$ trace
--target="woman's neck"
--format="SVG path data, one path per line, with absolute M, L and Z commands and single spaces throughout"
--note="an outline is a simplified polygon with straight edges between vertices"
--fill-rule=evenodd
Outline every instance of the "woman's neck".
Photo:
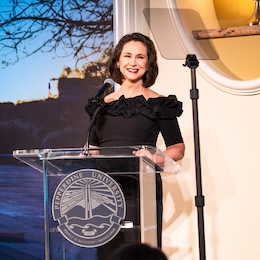
M 127 82 L 123 82 L 119 90 L 118 89 L 118 93 L 120 96 L 123 95 L 127 98 L 132 97 L 138 96 L 140 95 L 144 95 L 145 91 L 146 93 L 146 88 L 142 86 L 142 81 L 140 81 L 136 83 Z
M 156 98 L 160 96 L 162 96 L 148 88 L 143 87 L 142 84 L 143 83 L 134 83 L 130 84 L 130 83 L 123 82 L 123 83 L 120 88 L 116 91 L 112 93 L 105 97 L 105 102 L 108 103 L 117 100 L 122 96 L 123 96 L 126 98 L 132 98 L 138 96 L 142 96 L 147 100 L 150 98 Z

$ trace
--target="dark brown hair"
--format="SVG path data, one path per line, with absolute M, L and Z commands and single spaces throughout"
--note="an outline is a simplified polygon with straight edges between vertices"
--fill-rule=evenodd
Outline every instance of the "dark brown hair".
M 131 244 L 126 244 L 120 247 L 113 253 L 109 259 L 112 260 L 167 260 L 167 258 L 165 254 L 159 249 L 143 243 L 133 243 Z
M 147 71 L 146 72 L 143 76 L 143 85 L 147 88 L 153 85 L 156 79 L 158 74 L 157 55 L 155 47 L 153 41 L 148 37 L 140 33 L 131 33 L 133 34 L 128 34 L 122 37 L 115 48 L 115 49 L 112 55 L 110 64 L 109 68 L 111 76 L 112 79 L 119 84 L 122 84 L 123 80 L 123 77 L 121 73 L 119 67 L 118 69 L 117 64 L 123 48 L 125 44 L 131 41 L 134 41 L 141 42 L 145 45 L 147 49 L 148 61 Z

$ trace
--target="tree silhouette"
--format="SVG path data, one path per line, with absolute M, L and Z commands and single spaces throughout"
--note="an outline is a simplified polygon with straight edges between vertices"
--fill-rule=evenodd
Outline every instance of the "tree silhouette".
M 111 39 L 113 31 L 113 0 L 37 0 L 33 1 L 23 0 L 7 0 L 3 3 L 1 0 L 0 7 L 0 50 L 2 58 L 2 67 L 6 67 L 15 63 L 21 59 L 32 55 L 37 52 L 55 52 L 55 55 L 61 57 L 74 57 L 76 61 L 75 67 L 81 59 L 86 61 L 93 55 L 101 53 L 107 48 L 111 48 Z

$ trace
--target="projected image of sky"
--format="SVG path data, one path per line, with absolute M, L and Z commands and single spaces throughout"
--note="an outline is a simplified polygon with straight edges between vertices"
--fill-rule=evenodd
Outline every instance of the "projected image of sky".
M 58 94 L 57 87 L 57 80 L 52 80 L 59 78 L 64 68 L 69 67 L 74 70 L 77 67 L 80 71 L 84 65 L 88 62 L 97 60 L 101 55 L 103 50 L 113 41 L 113 36 L 112 29 L 102 33 L 98 36 L 93 36 L 85 34 L 87 26 L 83 26 L 83 22 L 87 24 L 90 20 L 97 23 L 103 13 L 113 4 L 113 0 L 89 1 L 89 6 L 84 5 L 84 10 L 80 7 L 75 8 L 75 1 L 65 0 L 50 1 L 14 0 L 0 0 L 0 97 L 0 102 L 11 102 L 36 100 L 48 98 L 49 91 L 54 95 Z M 84 55 L 88 54 L 88 46 L 86 39 L 90 42 L 89 46 L 93 47 L 93 42 L 100 44 L 92 54 L 85 59 Z M 27 17 L 37 17 L 37 15 L 43 19 L 30 19 Z M 10 22 L 11 19 L 18 19 L 14 22 Z M 83 4 L 86 1 L 79 1 Z M 67 21 L 71 22 L 71 24 L 65 22 Z
M 53 95 L 57 94 L 57 81 L 50 79 L 57 78 L 61 75 L 63 67 L 69 67 L 74 68 L 75 62 L 72 58 L 56 58 L 51 54 L 35 54 L 34 56 L 26 58 L 20 61 L 16 64 L 9 66 L 0 70 L 0 102 L 11 102 L 15 103 L 19 100 L 27 101 L 34 100 L 43 99 L 48 97 L 49 89 L 49 82 L 51 88 L 50 90 Z

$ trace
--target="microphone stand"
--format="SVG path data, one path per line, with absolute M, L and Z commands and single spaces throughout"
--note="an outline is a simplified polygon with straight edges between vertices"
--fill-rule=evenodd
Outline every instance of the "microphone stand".
M 205 245 L 204 222 L 204 217 L 203 208 L 205 204 L 204 200 L 204 196 L 202 194 L 201 166 L 200 153 L 199 125 L 198 118 L 198 106 L 197 101 L 199 97 L 199 92 L 196 86 L 196 69 L 199 63 L 196 57 L 196 55 L 192 54 L 188 54 L 186 58 L 186 62 L 182 66 L 188 66 L 191 70 L 192 89 L 190 91 L 190 97 L 192 101 L 193 115 L 193 125 L 195 153 L 196 178 L 197 195 L 195 197 L 195 204 L 197 208 L 198 226 L 199 246 L 200 260 L 206 260 Z
M 112 79 L 107 79 L 103 82 L 105 82 L 103 86 L 93 98 L 89 100 L 89 103 L 95 106 L 96 106 L 96 108 L 91 117 L 91 118 L 88 129 L 87 130 L 86 138 L 86 142 L 84 146 L 85 151 L 84 153 L 85 155 L 89 155 L 89 146 L 89 141 L 91 130 L 94 124 L 94 122 L 99 111 L 104 104 L 104 100 L 105 96 L 111 93 L 114 89 L 114 83 Z M 85 109 L 87 112 L 87 106 L 86 104 Z M 109 85 L 104 85 L 107 84 Z
M 86 142 L 84 146 L 85 151 L 84 153 L 85 155 L 89 155 L 89 141 L 91 130 L 94 124 L 94 122 L 98 113 L 102 106 L 103 102 L 104 101 L 98 102 L 98 100 L 94 99 L 90 102 L 93 104 L 96 103 L 97 105 L 97 107 L 92 116 L 90 121 L 89 126 L 87 130 L 86 138 Z

